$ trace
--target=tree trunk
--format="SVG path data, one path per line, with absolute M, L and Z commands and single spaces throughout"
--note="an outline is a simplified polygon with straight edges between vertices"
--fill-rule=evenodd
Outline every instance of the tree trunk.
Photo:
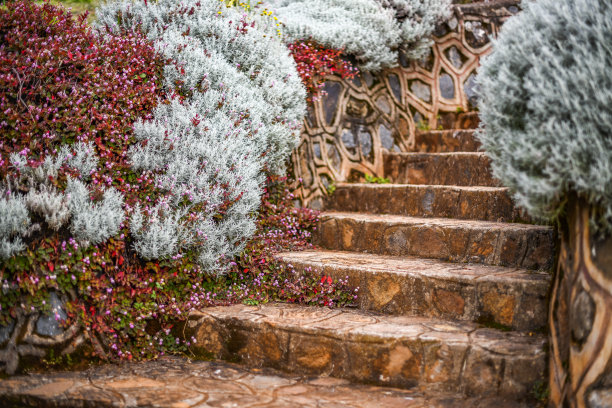
M 553 283 L 549 316 L 550 342 L 550 407 L 584 407 L 595 408 L 612 407 L 612 237 L 596 240 L 590 232 L 589 221 L 592 208 L 583 201 L 573 197 L 568 203 L 568 211 L 562 231 L 562 239 L 559 259 Z

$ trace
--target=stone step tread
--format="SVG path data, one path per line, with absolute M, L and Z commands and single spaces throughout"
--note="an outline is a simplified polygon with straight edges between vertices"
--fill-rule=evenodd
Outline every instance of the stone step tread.
M 416 131 L 415 137 L 414 150 L 417 152 L 442 152 L 465 151 L 478 151 L 480 148 L 480 143 L 475 137 L 475 130 L 471 129 L 449 129 L 447 130 Z
M 547 338 L 541 334 L 530 334 L 515 332 L 506 332 L 484 327 L 470 322 L 459 322 L 433 318 L 408 316 L 390 316 L 366 311 L 338 308 L 328 308 L 279 303 L 270 303 L 257 306 L 252 306 L 240 304 L 207 308 L 194 313 L 192 317 L 210 317 L 218 321 L 226 320 L 246 322 L 249 326 L 256 325 L 264 325 L 284 330 L 288 332 L 318 334 L 326 338 L 351 339 L 357 341 L 378 342 L 408 340 L 439 341 L 470 345 L 486 349 L 500 355 L 515 356 L 539 356 Z
M 536 286 L 545 292 L 551 280 L 550 273 L 517 268 L 476 264 L 469 264 L 446 262 L 430 259 L 407 256 L 402 257 L 354 252 L 319 249 L 290 252 L 282 252 L 274 255 L 286 263 L 293 264 L 299 262 L 308 263 L 314 269 L 321 271 L 326 267 L 357 270 L 374 274 L 381 273 L 388 273 L 400 276 L 411 275 L 416 275 L 440 279 L 451 278 L 457 282 L 468 283 L 487 281 L 510 285 L 522 285 L 527 284 Z
M 447 218 L 436 218 L 418 217 L 390 214 L 374 214 L 354 212 L 328 211 L 321 213 L 321 218 L 351 219 L 357 222 L 380 222 L 392 224 L 412 225 L 421 226 L 470 229 L 488 231 L 492 230 L 533 231 L 554 231 L 551 226 L 520 223 L 512 223 L 476 220 L 467 220 Z
M 392 152 L 383 154 L 383 164 L 385 176 L 391 179 L 396 183 L 445 185 L 482 186 L 499 186 L 500 182 L 493 177 L 490 166 L 490 160 L 484 152 Z
M 472 135 L 476 133 L 477 129 L 470 128 L 468 129 L 455 128 L 451 129 L 440 129 L 422 130 L 418 130 L 418 129 L 415 131 L 417 135 L 429 135 L 427 134 L 435 135 L 453 133 L 463 132 L 463 133 Z
M 464 186 L 442 185 L 411 184 L 407 183 L 367 183 L 340 182 L 336 184 L 336 191 L 341 188 L 357 188 L 380 189 L 431 189 L 447 191 L 470 192 L 490 192 L 494 193 L 499 192 L 508 192 L 509 188 L 505 187 L 489 186 Z
M 455 123 L 455 127 L 462 129 L 474 129 L 478 128 L 480 120 L 479 117 L 479 112 L 475 111 L 468 111 L 470 112 L 465 112 L 458 114 Z
M 523 408 L 530 405 L 496 397 L 467 397 L 459 393 L 432 392 L 357 384 L 344 379 L 329 377 L 312 377 L 294 376 L 268 369 L 250 370 L 235 364 L 220 362 L 195 361 L 180 357 L 164 357 L 156 361 L 94 367 L 86 371 L 54 372 L 14 377 L 0 381 L 0 399 L 10 406 L 30 407 L 41 406 L 68 407 L 82 406 L 109 407 L 125 406 L 134 407 L 246 407 L 277 408 L 294 406 L 308 408 L 322 407 L 387 408 L 409 407 L 413 408 L 470 406 L 475 407 Z
M 428 217 L 467 219 L 506 222 L 532 222 L 526 212 L 515 206 L 507 188 L 502 187 L 405 184 L 337 183 L 334 194 L 327 198 L 325 208 L 329 210 Z
M 464 152 L 461 151 L 457 152 L 389 152 L 385 153 L 385 156 L 394 156 L 405 157 L 411 159 L 421 158 L 440 157 L 487 157 L 485 152 Z
M 297 252 L 285 252 L 275 255 L 279 260 L 299 273 L 313 272 L 337 279 L 347 279 L 350 285 L 359 288 L 356 304 L 361 309 L 397 315 L 425 316 L 495 324 L 522 331 L 542 330 L 546 325 L 546 298 L 551 278 L 549 273 L 522 269 L 476 264 L 458 264 L 407 256 L 403 257 L 331 250 L 308 250 Z
M 553 263 L 555 231 L 550 227 L 539 225 L 445 218 L 427 218 L 402 215 L 328 211 L 321 214 L 319 227 L 313 235 L 316 244 L 327 249 L 401 256 L 414 256 L 456 262 L 478 263 L 538 270 L 551 270 Z
M 207 308 L 191 314 L 184 331 L 186 337 L 193 336 L 197 339 L 194 353 L 239 362 L 250 366 L 275 368 L 307 375 L 326 375 L 372 384 L 454 392 L 464 392 L 468 395 L 527 396 L 535 383 L 543 378 L 546 367 L 545 336 L 495 330 L 472 323 L 420 317 L 382 315 L 362 310 L 336 309 L 288 304 L 267 304 L 257 306 L 237 305 Z

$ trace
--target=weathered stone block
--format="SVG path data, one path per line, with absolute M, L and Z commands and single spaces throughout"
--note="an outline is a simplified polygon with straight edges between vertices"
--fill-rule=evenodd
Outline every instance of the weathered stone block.
M 364 252 L 386 255 L 403 256 L 415 256 L 439 259 L 447 261 L 477 263 L 541 270 L 549 270 L 552 266 L 552 257 L 554 253 L 554 232 L 551 227 L 533 225 L 436 218 L 424 218 L 389 215 L 331 212 L 322 214 L 321 226 L 315 239 L 317 244 L 327 249 Z M 329 237 L 342 237 L 341 242 L 336 242 Z
M 452 153 L 388 153 L 384 155 L 384 172 L 386 176 L 391 178 L 393 182 L 404 184 L 440 185 L 473 186 L 498 186 L 499 182 L 493 178 L 490 168 L 490 162 L 484 153 L 470 152 L 454 152 Z
M 197 333 L 198 349 L 228 359 L 237 359 L 250 366 L 271 366 L 270 352 L 262 353 L 259 344 L 268 342 L 270 348 L 279 347 L 280 351 L 271 355 L 282 356 L 277 367 L 290 372 L 329 375 L 356 381 L 403 387 L 426 387 L 433 390 L 457 391 L 464 390 L 469 394 L 518 395 L 533 385 L 536 377 L 542 376 L 545 365 L 544 340 L 541 336 L 528 336 L 479 328 L 474 324 L 445 321 L 421 317 L 382 316 L 359 311 L 333 310 L 293 305 L 272 304 L 256 307 L 238 305 L 205 309 L 188 324 Z M 218 336 L 210 336 L 211 331 L 221 331 Z M 248 342 L 239 338 L 248 332 Z M 287 343 L 279 342 L 269 339 L 287 339 Z M 219 344 L 210 344 L 213 338 Z M 527 376 L 525 370 L 533 370 Z M 240 342 L 240 347 L 231 346 Z
M 550 280 L 549 273 L 474 264 L 459 265 L 424 259 L 375 255 L 370 254 L 319 250 L 283 253 L 278 255 L 278 259 L 287 264 L 292 264 L 298 273 L 308 270 L 338 279 L 349 278 L 349 284 L 359 288 L 357 304 L 361 309 L 390 314 L 437 317 L 458 320 L 475 321 L 506 326 L 516 330 L 542 330 L 546 323 L 546 297 Z

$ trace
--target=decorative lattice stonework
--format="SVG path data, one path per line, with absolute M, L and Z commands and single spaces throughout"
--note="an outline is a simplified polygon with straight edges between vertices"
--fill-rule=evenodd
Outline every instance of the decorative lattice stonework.
M 418 61 L 409 61 L 401 55 L 398 67 L 375 74 L 366 72 L 351 80 L 343 80 L 337 77 L 330 77 L 324 88 L 327 94 L 313 104 L 307 117 L 299 146 L 292 155 L 294 176 L 303 182 L 296 186 L 296 197 L 305 205 L 321 209 L 328 185 L 338 181 L 358 181 L 366 174 L 383 176 L 382 156 L 384 151 L 413 151 L 415 129 L 448 129 L 454 127 L 460 113 L 473 110 L 476 102 L 475 77 L 480 59 L 490 51 L 490 39 L 496 35 L 503 21 L 519 11 L 517 0 L 505 0 L 455 6 L 453 17 L 436 29 L 433 46 L 428 56 Z

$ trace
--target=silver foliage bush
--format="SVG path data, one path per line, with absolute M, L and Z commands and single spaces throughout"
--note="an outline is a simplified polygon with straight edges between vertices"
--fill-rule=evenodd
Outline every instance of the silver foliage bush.
M 0 199 L 0 258 L 8 258 L 26 248 L 22 239 L 28 232 L 31 222 L 23 197 L 13 194 L 9 191 L 0 189 L 1 196 Z
M 32 189 L 26 194 L 25 198 L 27 207 L 32 212 L 44 217 L 45 221 L 50 228 L 57 231 L 69 221 L 71 215 L 67 197 L 62 193 L 58 192 L 56 188 L 43 184 L 37 189 Z
M 269 4 L 283 24 L 283 32 L 289 41 L 310 39 L 324 46 L 336 49 L 343 49 L 345 53 L 355 56 L 361 69 L 367 71 L 377 71 L 384 68 L 397 66 L 398 50 L 403 49 L 408 57 L 419 58 L 427 51 L 430 45 L 430 37 L 436 25 L 449 17 L 451 11 L 450 0 L 268 0 Z
M 55 178 L 62 166 L 78 171 L 80 179 L 88 179 L 90 175 L 98 166 L 99 160 L 92 145 L 79 142 L 71 146 L 64 145 L 56 154 L 49 154 L 40 165 L 30 166 L 24 156 L 15 153 L 10 156 L 11 165 L 18 170 L 19 177 L 9 178 L 0 182 L 0 192 L 4 193 L 0 201 L 0 258 L 6 259 L 26 248 L 23 239 L 35 231 L 42 230 L 40 223 L 32 221 L 32 216 L 39 216 L 43 218 L 47 227 L 56 231 L 67 224 L 74 237 L 82 243 L 98 244 L 117 234 L 125 217 L 123 206 L 123 196 L 113 188 L 105 189 L 101 202 L 94 202 L 90 196 L 93 188 L 81 180 L 69 178 L 66 191 L 62 192 L 48 182 L 50 178 Z
M 296 70 L 294 61 L 278 37 L 272 24 L 267 24 L 255 15 L 248 14 L 240 7 L 225 7 L 223 2 L 212 0 L 184 0 L 180 1 L 164 0 L 153 2 L 123 0 L 104 4 L 97 12 L 98 26 L 116 31 L 122 28 L 142 30 L 149 39 L 157 42 L 158 49 L 168 57 L 175 60 L 176 64 L 169 64 L 164 71 L 166 87 L 172 90 L 180 80 L 183 90 L 202 90 L 193 94 L 191 99 L 205 98 L 211 102 L 214 98 L 205 94 L 215 90 L 219 99 L 213 103 L 224 102 L 218 109 L 230 115 L 247 115 L 249 119 L 240 124 L 254 133 L 254 143 L 258 151 L 266 155 L 263 163 L 275 172 L 282 173 L 288 156 L 299 140 L 300 125 L 306 109 L 305 100 L 306 94 Z M 242 33 L 237 32 L 242 20 L 249 25 Z M 213 104 L 206 109 L 213 110 Z M 176 65 L 184 69 L 177 70 Z
M 128 151 L 133 169 L 154 174 L 156 186 L 167 193 L 158 203 L 132 209 L 130 224 L 137 252 L 146 259 L 175 256 L 186 250 L 196 251 L 199 262 L 207 271 L 222 273 L 226 268 L 227 261 L 240 252 L 255 229 L 254 221 L 264 182 L 264 169 L 279 173 L 283 172 L 286 159 L 299 140 L 300 124 L 305 112 L 305 91 L 297 74 L 293 60 L 272 26 L 239 8 L 226 8 L 224 3 L 214 0 L 161 0 L 157 2 L 123 1 L 104 4 L 97 14 L 99 27 L 116 31 L 123 29 L 140 29 L 171 62 L 164 69 L 165 88 L 171 93 L 177 90 L 184 98 L 175 97 L 170 103 L 157 105 L 152 121 L 138 121 L 134 127 L 136 139 L 141 142 Z
M 85 244 L 99 244 L 105 241 L 109 238 L 117 234 L 125 217 L 123 209 L 123 195 L 113 188 L 105 189 L 101 202 L 92 202 L 90 196 L 90 192 L 86 185 L 81 181 L 69 178 L 67 187 L 65 192 L 71 216 L 71 221 L 70 230 L 75 238 L 79 241 Z
M 601 0 L 539 0 L 522 2 L 523 12 L 507 21 L 504 25 L 491 55 L 483 62 L 479 76 L 480 98 L 479 107 L 483 126 L 479 136 L 487 153 L 491 157 L 494 174 L 506 185 L 512 188 L 516 200 L 534 216 L 548 218 L 558 216 L 569 193 L 577 193 L 600 211 L 591 224 L 601 232 L 612 232 L 612 2 Z
M 407 57 L 413 59 L 419 59 L 426 55 L 433 44 L 431 36 L 437 25 L 442 22 L 448 20 L 451 16 L 450 0 L 379 0 L 384 6 L 395 10 L 395 18 L 400 22 L 401 32 L 401 47 L 404 51 Z

